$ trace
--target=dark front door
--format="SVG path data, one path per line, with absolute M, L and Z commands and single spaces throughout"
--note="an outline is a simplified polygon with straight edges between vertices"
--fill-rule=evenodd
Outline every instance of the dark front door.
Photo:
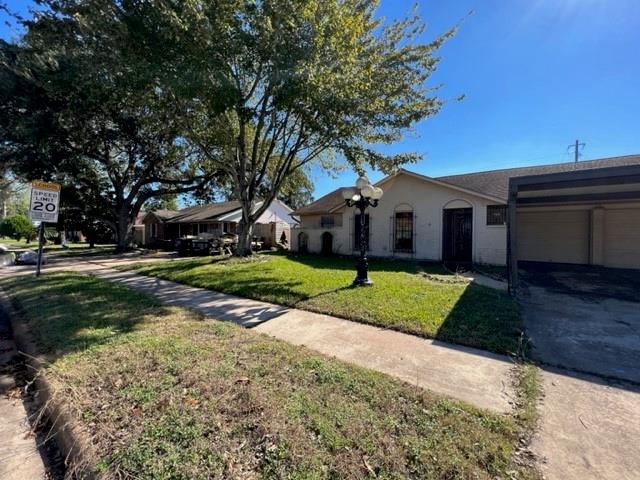
M 333 236 L 332 234 L 328 232 L 324 232 L 321 237 L 322 244 L 321 247 L 321 253 L 324 255 L 331 255 L 333 252 Z
M 472 208 L 462 208 L 460 209 L 445 209 L 443 215 L 443 260 L 457 262 L 472 262 Z

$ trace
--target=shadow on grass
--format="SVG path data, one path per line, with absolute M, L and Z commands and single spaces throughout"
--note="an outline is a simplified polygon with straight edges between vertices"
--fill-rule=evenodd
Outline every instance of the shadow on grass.
M 7 290 L 15 302 L 18 313 L 27 323 L 28 328 L 34 335 L 40 350 L 48 356 L 50 361 L 70 353 L 81 351 L 118 341 L 124 336 L 135 330 L 138 324 L 154 316 L 165 314 L 168 310 L 156 300 L 145 295 L 116 284 L 102 282 L 98 279 L 77 274 L 63 273 L 43 274 L 40 278 L 24 277 L 1 281 L 0 285 Z
M 471 283 L 465 289 L 437 331 L 435 339 L 447 342 L 513 355 L 522 355 L 525 345 L 521 345 L 524 328 L 520 316 L 517 302 L 506 293 Z

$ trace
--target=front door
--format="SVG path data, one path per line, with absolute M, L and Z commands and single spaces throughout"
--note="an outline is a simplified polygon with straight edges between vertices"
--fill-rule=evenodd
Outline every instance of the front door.
M 324 255 L 331 255 L 333 252 L 333 236 L 332 234 L 328 232 L 324 232 L 321 237 L 321 253 Z
M 443 213 L 443 260 L 455 262 L 468 263 L 472 263 L 472 208 L 462 208 L 458 209 L 445 209 Z

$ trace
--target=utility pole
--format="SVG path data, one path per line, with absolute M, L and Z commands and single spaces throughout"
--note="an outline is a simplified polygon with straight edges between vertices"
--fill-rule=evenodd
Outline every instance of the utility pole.
M 580 149 L 585 147 L 586 143 L 580 143 L 579 140 L 576 140 L 575 143 L 568 146 L 568 150 L 574 149 L 574 160 L 576 164 L 579 160 L 580 155 Z

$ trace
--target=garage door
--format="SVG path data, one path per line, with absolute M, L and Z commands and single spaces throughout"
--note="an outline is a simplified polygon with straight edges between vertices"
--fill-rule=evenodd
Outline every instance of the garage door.
M 604 241 L 604 264 L 609 267 L 626 268 L 640 268 L 640 209 L 620 209 L 618 210 L 606 210 L 605 216 Z
M 589 264 L 589 234 L 590 228 L 589 211 L 585 210 L 579 211 L 554 211 L 518 212 L 517 225 L 518 256 L 520 260 L 564 263 Z

